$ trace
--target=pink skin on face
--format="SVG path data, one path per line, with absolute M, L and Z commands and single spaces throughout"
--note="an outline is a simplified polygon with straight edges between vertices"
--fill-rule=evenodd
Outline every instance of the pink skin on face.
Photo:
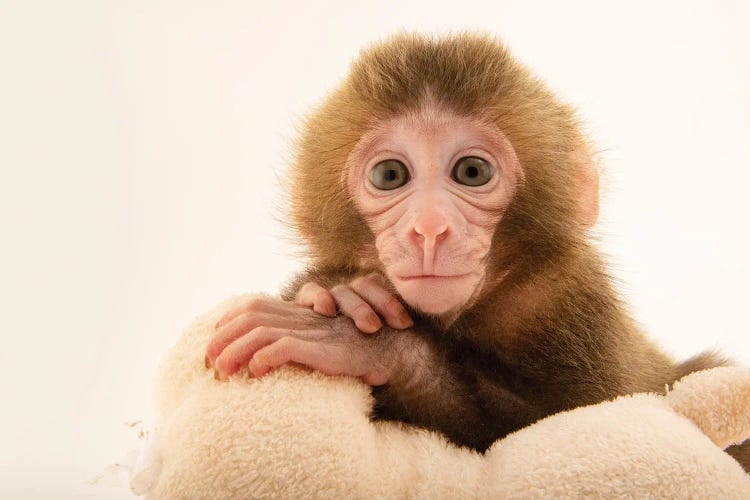
M 389 278 L 405 301 L 416 309 L 429 314 L 442 315 L 469 305 L 480 291 L 485 275 L 484 259 L 489 251 L 494 229 L 524 177 L 511 143 L 499 131 L 475 118 L 462 117 L 427 105 L 416 112 L 381 123 L 361 138 L 348 160 L 347 189 L 374 234 L 377 252 Z M 458 160 L 465 157 L 479 157 L 494 166 L 494 175 L 485 185 L 467 186 L 456 181 L 451 174 Z M 378 189 L 370 180 L 370 170 L 384 160 L 398 160 L 407 167 L 410 179 L 405 185 L 391 190 Z

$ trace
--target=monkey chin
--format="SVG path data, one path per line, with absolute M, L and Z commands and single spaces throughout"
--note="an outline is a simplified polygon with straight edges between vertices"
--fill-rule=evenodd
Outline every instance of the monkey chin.
M 443 315 L 464 306 L 473 296 L 480 278 L 472 273 L 450 276 L 423 275 L 404 277 L 398 277 L 393 280 L 397 291 L 408 305 L 420 312 L 433 315 Z

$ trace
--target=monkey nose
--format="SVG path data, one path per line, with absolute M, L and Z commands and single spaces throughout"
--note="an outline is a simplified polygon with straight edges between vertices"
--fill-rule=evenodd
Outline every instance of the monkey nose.
M 448 232 L 448 225 L 445 216 L 436 210 L 429 210 L 420 213 L 415 219 L 412 226 L 412 238 L 416 246 L 420 248 L 423 254 L 422 273 L 426 275 L 433 274 L 438 243 L 446 237 Z
M 421 236 L 425 245 L 429 242 L 434 243 L 441 240 L 447 235 L 448 227 L 446 217 L 438 211 L 429 211 L 418 215 L 413 223 L 413 230 L 415 234 Z

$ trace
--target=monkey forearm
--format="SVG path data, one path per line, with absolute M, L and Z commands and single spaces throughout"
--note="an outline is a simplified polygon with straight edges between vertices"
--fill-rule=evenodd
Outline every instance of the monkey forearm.
M 444 433 L 455 442 L 477 448 L 485 446 L 477 438 L 478 430 L 484 430 L 485 425 L 481 410 L 469 401 L 470 388 L 456 373 L 449 369 L 439 370 L 446 365 L 442 360 L 438 360 L 435 353 L 423 352 L 411 356 L 413 365 L 402 366 L 387 384 L 373 388 L 373 394 L 376 399 L 376 417 L 389 420 L 399 420 Z
M 499 438 L 531 423 L 543 416 L 538 409 L 511 391 L 486 368 L 479 367 L 477 361 L 468 359 L 452 360 L 450 354 L 450 349 L 418 332 L 408 330 L 400 333 L 402 341 L 397 343 L 399 364 L 393 371 L 387 384 L 372 389 L 376 400 L 376 417 L 404 421 L 430 429 L 440 431 L 456 443 L 483 451 Z

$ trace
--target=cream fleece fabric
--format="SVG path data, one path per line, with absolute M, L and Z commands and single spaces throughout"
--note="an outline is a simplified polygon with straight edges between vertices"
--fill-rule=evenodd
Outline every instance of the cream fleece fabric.
M 667 397 L 640 394 L 551 416 L 494 444 L 484 456 L 452 445 L 437 434 L 393 423 L 372 422 L 367 418 L 373 403 L 368 386 L 348 377 L 332 378 L 286 366 L 258 380 L 235 376 L 229 383 L 217 382 L 203 364 L 205 346 L 215 323 L 239 297 L 197 320 L 167 354 L 158 382 L 157 437 L 132 481 L 134 489 L 153 498 L 533 498 L 595 497 L 750 498 L 750 478 L 722 448 L 750 437 L 750 369 L 717 368 L 685 377 Z

